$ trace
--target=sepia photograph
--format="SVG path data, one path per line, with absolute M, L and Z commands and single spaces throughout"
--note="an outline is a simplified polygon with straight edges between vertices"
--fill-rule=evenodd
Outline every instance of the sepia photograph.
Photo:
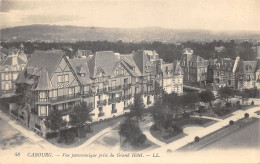
M 197 163 L 213 164 L 226 163 L 260 163 L 260 0 L 87 0 L 0 0 L 0 164 L 69 163 L 141 163 L 156 164 L 167 163 L 190 164 Z

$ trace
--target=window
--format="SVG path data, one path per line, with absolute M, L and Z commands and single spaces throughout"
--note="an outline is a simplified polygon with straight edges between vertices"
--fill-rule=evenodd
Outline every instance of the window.
M 140 80 L 137 76 L 136 81 L 136 83 L 139 83 Z
M 63 82 L 63 76 L 62 75 L 58 75 L 58 81 L 59 83 Z
M 88 92 L 89 90 L 89 86 L 84 86 L 84 92 Z
M 9 80 L 9 73 L 6 73 L 5 76 L 5 80 Z
M 116 110 L 116 104 L 112 104 L 112 109 L 113 111 Z
M 16 80 L 18 76 L 18 73 L 13 73 L 13 80 Z
M 114 79 L 112 82 L 112 87 L 115 87 L 116 85 L 116 81 Z
M 147 105 L 150 104 L 151 104 L 150 97 L 151 96 L 147 96 Z
M 57 90 L 52 90 L 52 97 L 57 97 Z
M 125 78 L 124 80 L 124 84 L 128 84 L 128 78 Z
M 5 80 L 5 76 L 4 73 L 1 73 L 1 79 L 4 80 Z
M 40 91 L 39 96 L 39 98 L 46 98 L 46 92 L 44 91 Z
M 119 70 L 116 70 L 116 75 L 120 74 L 119 73 Z
M 9 83 L 5 83 L 4 90 L 10 90 L 10 86 Z
M 70 75 L 66 74 L 64 76 L 64 82 L 69 82 L 69 76 Z
M 70 95 L 74 94 L 74 88 L 69 88 L 69 93 Z
M 46 106 L 41 105 L 39 106 L 38 107 L 40 116 L 46 116 L 47 115 L 47 111 L 48 107 Z

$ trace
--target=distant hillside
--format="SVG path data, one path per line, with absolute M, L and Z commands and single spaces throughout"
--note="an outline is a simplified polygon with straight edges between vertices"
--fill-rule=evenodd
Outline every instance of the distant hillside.
M 27 26 L 20 26 L 11 28 L 1 29 L 0 32 L 2 41 L 26 41 L 30 40 L 53 41 L 71 42 L 82 41 L 97 41 L 99 40 L 116 41 L 122 40 L 124 42 L 140 42 L 144 41 L 149 42 L 155 41 L 168 42 L 181 42 L 190 40 L 195 41 L 202 41 L 223 40 L 231 40 L 229 39 L 238 40 L 260 40 L 260 32 L 248 32 L 216 33 L 204 30 L 180 30 L 166 29 L 157 27 L 137 28 L 111 28 L 89 27 L 66 26 L 48 25 L 31 25 Z

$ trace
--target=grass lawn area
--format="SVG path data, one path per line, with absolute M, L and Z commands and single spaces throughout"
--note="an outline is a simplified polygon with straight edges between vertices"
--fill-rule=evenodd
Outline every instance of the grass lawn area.
M 49 142 L 58 147 L 67 148 L 77 147 L 78 146 L 85 143 L 86 141 L 98 133 L 107 128 L 114 125 L 119 122 L 121 122 L 126 118 L 122 115 L 117 117 L 104 120 L 97 122 L 92 123 L 91 127 L 92 131 L 91 133 L 87 133 L 85 138 L 80 138 L 80 139 L 76 137 L 75 141 L 74 143 L 69 145 L 65 143 L 58 143 L 57 140 L 59 138 L 56 138 L 48 139 Z
M 150 130 L 151 134 L 156 138 L 161 141 L 165 143 L 170 143 L 183 137 L 187 135 L 181 131 L 183 130 L 177 130 L 171 131 L 167 129 L 162 128 L 159 130 L 155 130 L 154 125 L 150 128 Z M 184 119 L 182 118 L 178 119 L 176 123 L 178 127 L 182 127 L 189 124 L 204 125 L 214 120 L 202 118 L 196 118 L 192 117 L 188 119 Z

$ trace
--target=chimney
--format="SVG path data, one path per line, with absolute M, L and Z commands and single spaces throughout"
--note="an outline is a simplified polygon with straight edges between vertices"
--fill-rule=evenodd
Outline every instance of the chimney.
M 239 60 L 240 62 L 240 58 L 241 57 L 237 56 L 234 64 L 233 71 L 231 72 L 235 73 L 238 66 Z

